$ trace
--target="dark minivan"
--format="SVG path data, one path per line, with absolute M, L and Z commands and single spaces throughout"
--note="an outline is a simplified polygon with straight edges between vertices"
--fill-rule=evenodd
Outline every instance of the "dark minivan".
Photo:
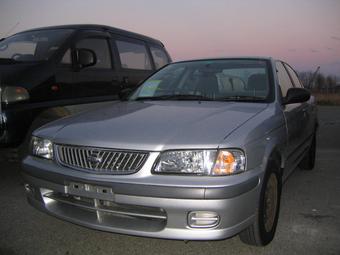
M 98 105 L 93 103 L 112 101 L 116 99 L 128 89 L 136 87 L 139 82 L 161 67 L 169 63 L 171 59 L 162 42 L 146 36 L 107 26 L 99 25 L 67 25 L 34 29 L 18 33 L 0 41 L 0 147 L 15 146 L 21 143 L 29 130 L 49 121 Z

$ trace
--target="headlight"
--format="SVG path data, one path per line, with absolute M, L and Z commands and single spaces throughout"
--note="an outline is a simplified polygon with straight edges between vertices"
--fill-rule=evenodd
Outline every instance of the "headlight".
M 227 175 L 236 174 L 245 171 L 245 157 L 243 152 L 239 150 L 200 150 L 182 151 L 168 151 L 161 153 L 161 154 L 153 170 L 156 173 L 179 174 L 215 175 Z
M 32 155 L 39 157 L 41 157 L 47 159 L 52 159 L 53 157 L 53 144 L 50 140 L 33 136 L 31 142 L 31 149 Z
M 25 88 L 21 87 L 5 87 L 2 93 L 2 102 L 9 103 L 24 101 L 29 99 L 29 94 L 27 90 Z

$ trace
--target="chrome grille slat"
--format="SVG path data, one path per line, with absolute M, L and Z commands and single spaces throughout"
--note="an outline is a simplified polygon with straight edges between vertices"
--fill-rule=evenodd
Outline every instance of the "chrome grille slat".
M 84 168 L 88 168 L 89 167 L 86 160 L 86 153 L 84 149 L 81 149 L 82 158 L 84 162 Z
M 85 167 L 85 163 L 82 151 L 84 150 L 80 149 L 79 154 L 79 158 L 81 163 L 81 167 L 84 168 Z
M 110 159 L 107 163 L 108 164 L 104 167 L 107 168 L 111 165 L 112 161 L 115 157 L 117 153 L 118 152 L 114 152 L 113 155 L 110 155 L 111 158 Z
M 121 152 L 119 152 L 118 157 L 117 155 L 114 161 L 111 166 L 110 170 L 113 171 L 113 169 L 121 155 Z
M 78 158 L 78 154 L 74 152 L 74 151 L 73 149 L 72 153 L 74 156 L 75 162 L 76 164 L 81 166 L 79 163 Z
M 129 174 L 137 172 L 142 166 L 145 162 L 149 154 L 147 152 L 135 151 L 124 151 L 102 148 L 85 147 L 77 146 L 56 144 L 57 159 L 59 163 L 65 166 L 79 170 L 101 174 Z
M 126 167 L 131 158 L 132 155 L 130 154 L 125 164 L 124 163 L 123 169 L 126 169 Z M 128 169 L 127 168 L 127 170 L 128 170 Z
M 138 165 L 142 162 L 144 158 L 143 155 L 139 155 L 140 157 L 140 159 L 137 164 Z
M 67 148 L 63 148 L 65 149 L 65 153 L 66 159 L 69 163 L 71 160 L 70 156 L 69 151 Z
M 137 158 L 138 157 L 134 157 L 133 161 L 132 162 L 130 167 L 132 168 Z
M 58 153 L 60 158 L 61 158 L 62 161 L 64 161 L 64 153 L 62 148 L 59 148 L 59 153 Z
M 127 155 L 125 152 L 124 155 L 121 161 L 120 162 L 119 166 L 120 168 L 122 163 L 123 164 L 125 159 Z M 124 172 L 124 167 L 122 167 L 122 168 Z

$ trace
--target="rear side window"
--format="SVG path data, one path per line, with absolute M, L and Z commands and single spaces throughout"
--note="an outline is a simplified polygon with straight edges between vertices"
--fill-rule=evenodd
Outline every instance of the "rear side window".
M 293 87 L 291 80 L 286 70 L 281 62 L 276 62 L 276 68 L 278 72 L 278 76 L 279 82 L 281 88 L 282 96 L 285 97 L 289 88 Z
M 77 41 L 76 48 L 83 48 L 92 50 L 96 53 L 97 61 L 96 65 L 87 68 L 96 68 L 109 69 L 112 67 L 111 63 L 110 52 L 107 40 L 106 39 L 96 38 L 88 38 Z
M 288 72 L 294 83 L 295 87 L 303 87 L 296 73 L 289 65 L 285 64 L 285 66 L 288 71 Z
M 162 67 L 167 64 L 169 63 L 168 58 L 166 54 L 162 49 L 155 47 L 150 47 L 150 48 L 155 65 L 156 69 L 158 69 Z
M 132 69 L 147 70 L 152 70 L 151 65 L 148 53 L 145 45 L 141 43 L 137 43 L 118 40 L 116 42 L 122 68 Z

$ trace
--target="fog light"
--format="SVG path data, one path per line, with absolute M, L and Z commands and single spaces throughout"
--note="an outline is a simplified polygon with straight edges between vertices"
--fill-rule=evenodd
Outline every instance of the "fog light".
M 220 220 L 220 219 L 219 215 L 215 212 L 205 211 L 193 211 L 188 214 L 188 225 L 193 228 L 209 228 L 217 226 Z

